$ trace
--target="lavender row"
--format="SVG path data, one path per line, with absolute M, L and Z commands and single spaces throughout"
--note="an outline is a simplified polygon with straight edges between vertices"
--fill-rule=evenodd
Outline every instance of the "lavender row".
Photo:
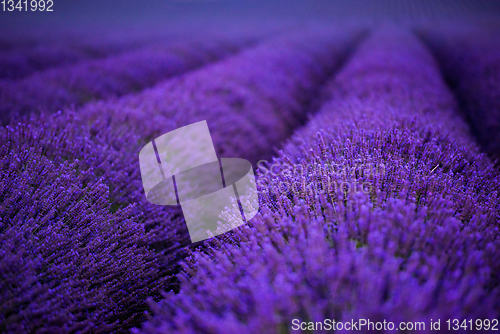
M 22 47 L 7 51 L 0 52 L 0 79 L 4 81 L 7 80 L 20 79 L 39 71 L 70 64 L 85 60 L 89 60 L 101 58 L 121 52 L 134 47 L 134 45 L 88 45 L 68 42 L 67 44 L 61 45 L 54 45 L 54 43 L 46 45 L 37 45 L 33 47 Z
M 436 56 L 448 81 L 454 89 L 473 131 L 484 150 L 496 159 L 500 159 L 500 39 L 497 33 L 499 25 L 494 25 L 488 29 L 467 25 L 451 25 L 432 30 L 426 29 L 420 33 Z
M 218 155 L 222 157 L 243 157 L 253 161 L 272 153 L 272 148 L 268 144 L 271 139 L 281 141 L 306 117 L 308 104 L 314 99 L 314 93 L 341 62 L 361 34 L 359 28 L 348 33 L 327 33 L 309 32 L 296 35 L 292 33 L 258 45 L 222 62 L 208 66 L 181 77 L 172 79 L 136 95 L 126 96 L 117 100 L 104 101 L 88 104 L 74 115 L 70 114 L 62 115 L 50 136 L 50 143 L 60 142 L 47 150 L 54 159 L 81 159 L 82 169 L 98 166 L 97 175 L 108 175 L 114 205 L 120 206 L 138 202 L 140 212 L 144 212 L 148 227 L 160 225 L 160 230 L 168 235 L 161 238 L 178 247 L 188 241 L 184 222 L 179 221 L 180 226 L 164 227 L 165 223 L 171 223 L 170 211 L 147 202 L 144 195 L 137 156 L 143 145 L 157 136 L 180 127 L 202 120 L 207 120 Z M 72 144 L 61 153 L 61 149 L 68 141 L 68 136 L 85 140 L 89 151 L 82 153 Z M 74 128 L 84 128 L 84 133 L 67 130 L 66 121 Z M 37 141 L 32 141 L 32 145 L 38 146 Z M 181 235 L 174 233 L 178 228 Z
M 84 32 L 67 29 L 60 30 L 53 27 L 44 29 L 39 27 L 35 30 L 29 29 L 17 30 L 11 27 L 10 32 L 0 38 L 0 80 L 11 80 L 24 78 L 36 72 L 77 63 L 77 62 L 103 58 L 139 48 L 158 41 L 170 42 L 181 38 L 185 39 L 187 35 L 172 27 L 152 28 L 139 27 L 117 30 L 94 27 L 87 27 Z
M 205 250 L 195 251 L 184 265 L 184 272 L 178 276 L 181 283 L 181 292 L 165 294 L 161 303 L 150 302 L 153 316 L 138 333 L 218 333 L 222 332 L 259 333 L 289 332 L 300 327 L 319 332 L 331 330 L 332 320 L 344 323 L 368 318 L 378 330 L 386 320 L 396 327 L 402 322 L 425 322 L 425 331 L 430 331 L 430 319 L 441 319 L 441 330 L 446 319 L 498 319 L 500 307 L 500 242 L 498 226 L 500 219 L 500 176 L 489 161 L 477 152 L 466 125 L 459 116 L 453 96 L 442 80 L 434 59 L 413 35 L 385 26 L 364 42 L 329 87 L 330 99 L 304 128 L 296 132 L 280 154 L 269 164 L 261 163 L 258 181 L 261 212 L 249 223 L 207 243 Z M 230 211 L 222 228 L 232 227 Z M 361 331 L 376 330 L 365 326 Z
M 113 127 L 127 127 L 147 140 L 180 127 L 202 120 L 207 120 L 217 152 L 221 156 L 238 156 L 256 162 L 259 158 L 269 156 L 273 151 L 272 143 L 278 143 L 287 137 L 296 126 L 305 120 L 307 113 L 306 106 L 314 101 L 314 93 L 319 87 L 338 67 L 347 55 L 354 42 L 361 36 L 359 32 L 341 32 L 332 30 L 324 32 L 312 31 L 290 33 L 246 50 L 234 57 L 201 69 L 189 75 L 175 78 L 136 95 L 127 96 L 115 101 L 101 101 L 85 106 L 80 112 L 90 125 L 105 120 Z
M 119 149 L 114 156 L 119 157 L 113 164 L 112 173 L 119 176 L 112 186 L 116 195 L 114 203 L 138 203 L 148 227 L 157 230 L 159 248 L 180 249 L 190 243 L 186 227 L 181 214 L 153 205 L 145 200 L 137 155 L 143 145 L 158 136 L 174 129 L 203 120 L 207 120 L 218 157 L 240 157 L 255 162 L 272 154 L 274 148 L 268 144 L 283 141 L 299 125 L 304 121 L 308 111 L 308 105 L 314 101 L 314 94 L 330 75 L 342 62 L 361 35 L 361 31 L 356 28 L 349 32 L 331 31 L 324 32 L 314 31 L 287 34 L 247 50 L 225 61 L 208 66 L 182 77 L 175 78 L 139 94 L 124 97 L 116 101 L 102 101 L 85 106 L 79 113 L 83 123 L 89 125 L 93 133 L 103 133 L 112 129 L 112 133 L 120 135 L 110 137 L 107 146 L 120 147 L 125 134 L 132 138 L 127 143 L 137 141 L 138 145 L 126 145 L 127 150 Z M 179 254 L 175 251 L 171 254 L 177 260 L 168 262 L 176 265 Z M 103 150 L 102 159 L 106 160 L 109 152 Z
M 24 114 L 32 111 L 47 110 L 54 112 L 59 109 L 73 105 L 78 107 L 93 100 L 116 97 L 141 90 L 158 82 L 221 58 L 235 52 L 249 43 L 248 39 L 228 39 L 221 38 L 213 40 L 155 44 L 147 47 L 104 59 L 83 62 L 67 67 L 62 67 L 35 74 L 25 79 L 13 82 L 9 81 L 0 83 L 0 108 L 1 118 L 4 122 L 14 115 Z
M 149 295 L 157 299 L 161 290 L 176 288 L 177 282 L 169 276 L 177 270 L 177 262 L 186 255 L 184 248 L 189 242 L 189 237 L 178 211 L 150 204 L 145 199 L 138 169 L 137 157 L 142 146 L 159 131 L 169 131 L 171 122 L 160 128 L 154 121 L 182 116 L 179 121 L 193 123 L 200 117 L 207 117 L 217 148 L 239 156 L 238 146 L 246 156 L 259 156 L 245 146 L 262 136 L 277 136 L 266 133 L 284 123 L 291 125 L 301 119 L 315 91 L 342 59 L 358 35 L 345 36 L 304 32 L 301 36 L 283 37 L 246 51 L 217 65 L 209 66 L 134 96 L 90 105 L 78 111 L 32 116 L 30 123 L 2 129 L 2 194 L 1 235 L 7 242 L 2 242 L 1 250 L 8 258 L 3 269 L 9 282 L 1 290 L 2 323 L 6 332 L 70 332 L 123 331 L 132 326 L 138 326 L 146 309 L 144 302 Z M 252 131 L 244 127 L 247 138 L 232 138 L 233 134 L 225 129 L 238 119 L 245 119 L 248 124 L 259 122 L 261 117 L 281 111 L 287 118 L 276 117 Z M 207 106 L 212 106 L 219 117 L 223 111 L 226 124 L 215 124 Z M 153 101 L 155 105 L 131 105 L 141 100 Z M 137 123 L 140 113 L 151 116 L 143 123 Z M 192 96 L 194 102 L 186 106 L 185 96 Z M 169 102 L 180 100 L 173 110 L 169 108 Z M 285 136 L 287 131 L 281 130 L 278 135 Z M 131 114 L 131 108 L 137 108 L 136 114 Z M 266 108 L 253 109 L 254 105 Z M 129 107 L 120 112 L 128 102 Z

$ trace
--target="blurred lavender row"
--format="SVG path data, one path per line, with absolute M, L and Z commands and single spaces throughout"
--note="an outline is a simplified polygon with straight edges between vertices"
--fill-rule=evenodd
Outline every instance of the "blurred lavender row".
M 77 31 L 76 26 L 66 28 L 45 26 L 34 29 L 31 27 L 17 30 L 11 29 L 0 37 L 0 81 L 26 78 L 33 73 L 94 59 L 99 59 L 146 46 L 154 42 L 171 42 L 176 40 L 185 39 L 188 35 L 184 32 L 156 27 L 140 27 L 125 29 L 113 29 L 109 27 L 97 26 L 86 27 L 83 31 Z
M 63 43 L 50 43 L 31 46 L 17 47 L 12 50 L 0 51 L 0 80 L 10 80 L 23 78 L 35 72 L 47 69 L 53 67 L 57 67 L 85 60 L 96 59 L 119 53 L 131 48 L 137 47 L 136 43 L 127 43 L 123 45 L 118 44 L 114 45 L 110 43 L 103 45 L 99 43 L 94 44 L 71 41 L 66 41 Z
M 143 89 L 156 83 L 213 61 L 218 60 L 235 52 L 252 42 L 252 38 L 232 37 L 215 37 L 204 40 L 189 40 L 181 42 L 154 42 L 139 49 L 103 59 L 84 61 L 68 67 L 64 66 L 34 74 L 22 80 L 0 82 L 0 120 L 7 121 L 13 115 L 18 116 L 33 111 L 48 110 L 52 112 L 73 105 L 78 107 L 90 101 L 95 100 L 115 97 Z
M 286 333 L 291 331 L 293 319 L 308 321 L 365 319 L 394 322 L 423 321 L 428 325 L 430 319 L 498 319 L 500 307 L 500 243 L 498 223 L 500 219 L 500 175 L 489 160 L 479 153 L 459 112 L 454 97 L 443 81 L 434 59 L 416 37 L 397 28 L 384 27 L 362 44 L 356 53 L 330 85 L 330 99 L 304 128 L 296 132 L 280 154 L 268 165 L 261 166 L 258 181 L 261 213 L 248 224 L 206 243 L 206 248 L 195 252 L 184 265 L 184 273 L 179 275 L 181 292 L 166 294 L 160 303 L 150 302 L 154 316 L 137 333 Z
M 496 25 L 484 27 L 477 25 L 449 23 L 435 29 L 426 28 L 421 30 L 421 35 L 429 45 L 439 61 L 447 80 L 455 91 L 466 117 L 470 123 L 473 132 L 486 152 L 496 159 L 500 159 L 500 39 L 498 32 L 500 27 Z
M 225 31 L 218 27 L 210 26 L 202 31 L 196 30 L 196 25 L 192 22 L 182 26 L 148 25 L 133 25 L 116 27 L 108 24 L 87 26 L 83 29 L 76 25 L 68 26 L 64 23 L 64 28 L 55 26 L 27 27 L 17 30 L 11 29 L 0 37 L 0 81 L 21 79 L 37 72 L 64 66 L 69 70 L 71 64 L 117 55 L 124 52 L 136 50 L 157 44 L 157 45 L 192 41 L 196 42 L 192 36 L 196 35 L 198 40 L 207 40 L 212 39 L 223 32 L 225 36 L 239 36 L 246 40 L 251 36 L 255 37 L 263 33 L 257 28 L 250 32 L 245 26 L 232 26 L 230 32 Z M 278 29 L 278 27 L 269 27 L 269 32 Z
M 272 152 L 269 141 L 280 142 L 305 119 L 308 108 L 320 86 L 341 63 L 361 35 L 361 29 L 352 29 L 351 33 L 340 31 L 313 31 L 289 34 L 261 44 L 224 61 L 167 81 L 140 94 L 89 104 L 75 111 L 32 115 L 29 122 L 2 128 L 0 195 L 3 199 L 0 217 L 2 241 L 0 251 L 5 257 L 1 269 L 7 281 L 0 290 L 0 330 L 11 333 L 35 332 L 121 332 L 143 321 L 143 313 L 147 308 L 144 302 L 148 296 L 158 299 L 160 290 L 176 288 L 176 281 L 169 276 L 177 271 L 177 262 L 186 255 L 184 248 L 189 242 L 189 236 L 178 211 L 150 204 L 145 200 L 138 169 L 137 155 L 141 147 L 152 138 L 181 125 L 207 118 L 217 149 L 225 156 L 246 156 L 254 159 Z
M 345 27 L 345 30 L 325 29 L 287 33 L 280 37 L 271 39 L 226 60 L 203 68 L 187 75 L 174 78 L 136 95 L 126 96 L 120 99 L 89 104 L 79 111 L 89 124 L 105 121 L 113 127 L 130 127 L 146 141 L 164 133 L 201 120 L 207 120 L 218 155 L 227 157 L 236 156 L 255 162 L 260 158 L 270 156 L 273 152 L 273 144 L 277 144 L 291 134 L 294 128 L 305 121 L 309 111 L 308 106 L 315 101 L 315 93 L 342 63 L 362 35 L 361 29 Z

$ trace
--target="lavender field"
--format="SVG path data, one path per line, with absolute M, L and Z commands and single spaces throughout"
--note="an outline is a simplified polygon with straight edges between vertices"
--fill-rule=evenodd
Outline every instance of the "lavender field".
M 81 6 L 55 3 L 54 13 L 0 12 L 0 157 L 0 333 L 312 333 L 343 332 L 463 333 L 500 331 L 500 4 L 490 1 L 390 1 L 386 3 L 315 0 L 308 3 L 193 1 L 141 6 L 129 0 L 119 9 L 109 2 L 98 9 L 95 1 Z M 258 195 L 257 215 L 243 225 L 202 242 L 192 243 L 181 207 L 154 205 L 146 198 L 139 158 L 140 149 L 160 135 L 206 119 L 217 156 L 251 161 Z M 242 202 L 220 215 L 222 225 L 235 226 Z M 361 327 L 360 318 L 373 323 Z

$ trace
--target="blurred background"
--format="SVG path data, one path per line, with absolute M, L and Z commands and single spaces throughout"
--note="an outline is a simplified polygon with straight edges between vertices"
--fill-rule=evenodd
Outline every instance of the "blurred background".
M 262 1 L 258 0 L 234 1 L 201 0 L 153 1 L 141 2 L 130 0 L 85 1 L 81 0 L 68 1 L 54 0 L 52 12 L 24 10 L 20 12 L 16 9 L 12 12 L 0 10 L 1 48 L 5 49 L 12 45 L 56 40 L 62 38 L 88 38 L 92 36 L 111 36 L 124 39 L 142 38 L 146 35 L 174 35 L 181 32 L 200 33 L 210 29 L 264 29 L 285 29 L 297 25 L 308 23 L 330 23 L 342 20 L 362 20 L 368 22 L 375 22 L 388 19 L 405 23 L 422 21 L 432 19 L 471 19 L 488 20 L 500 13 L 500 1 L 488 0 L 382 0 L 378 1 L 362 0 Z

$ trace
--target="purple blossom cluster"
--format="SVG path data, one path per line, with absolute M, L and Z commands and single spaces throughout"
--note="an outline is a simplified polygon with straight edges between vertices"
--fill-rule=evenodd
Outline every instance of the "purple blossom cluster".
M 361 36 L 360 28 L 349 31 L 306 31 L 286 34 L 261 43 L 223 61 L 166 81 L 142 92 L 107 101 L 90 103 L 73 111 L 33 115 L 25 122 L 11 125 L 0 129 L 2 147 L 0 231 L 2 252 L 6 258 L 1 269 L 7 283 L 0 287 L 0 330 L 11 333 L 36 332 L 122 332 L 144 320 L 145 302 L 148 296 L 158 300 L 160 290 L 178 289 L 178 280 L 171 276 L 179 270 L 178 261 L 186 256 L 189 237 L 180 211 L 150 204 L 146 201 L 141 183 L 137 155 L 143 145 L 156 136 L 183 125 L 207 119 L 217 149 L 225 156 L 250 157 L 254 161 L 273 152 L 268 142 L 279 142 L 304 121 L 319 87 L 337 69 Z M 230 47 L 212 48 L 208 42 L 198 58 L 204 58 L 209 48 L 213 54 L 224 53 Z M 185 59 L 197 59 L 196 49 L 183 50 Z
M 467 119 L 468 119 L 474 134 L 485 151 L 495 159 L 500 159 L 500 39 L 498 35 L 499 27 L 497 23 L 487 26 L 449 24 L 437 29 L 422 29 L 421 34 L 424 39 L 429 45 L 439 61 L 447 80 L 454 89 Z
M 181 42 L 155 42 L 141 48 L 103 59 L 84 61 L 68 66 L 63 66 L 34 74 L 22 80 L 0 82 L 0 120 L 7 121 L 11 115 L 19 116 L 33 111 L 46 110 L 54 111 L 73 105 L 78 107 L 93 100 L 107 99 L 139 91 L 156 83 L 200 66 L 227 56 L 248 44 L 251 40 L 239 38 L 221 38 L 202 41 L 189 40 Z
M 413 35 L 397 27 L 382 27 L 366 40 L 327 87 L 328 100 L 306 126 L 296 131 L 273 161 L 274 168 L 259 174 L 260 213 L 249 223 L 227 234 L 207 241 L 204 248 L 194 251 L 183 265 L 184 273 L 177 275 L 182 285 L 179 294 L 165 293 L 163 301 L 150 303 L 153 314 L 138 333 L 290 333 L 293 320 L 321 322 L 325 319 L 348 321 L 352 319 L 369 319 L 373 321 L 424 321 L 428 333 L 430 319 L 498 319 L 500 315 L 500 251 L 499 225 L 500 219 L 500 174 L 489 159 L 479 153 L 458 108 L 455 98 L 443 80 L 437 63 L 423 44 Z M 372 185 L 370 192 L 349 192 L 343 187 L 330 187 L 334 181 L 367 182 Z M 369 169 L 357 169 L 360 164 L 385 165 L 385 173 L 371 173 Z M 330 168 L 337 165 L 347 166 L 342 173 L 332 172 Z
M 122 329 L 137 320 L 144 303 L 144 299 L 164 286 L 161 270 L 154 252 L 146 247 L 152 235 L 145 234 L 141 217 L 133 214 L 131 207 L 110 212 L 109 189 L 101 180 L 95 180 L 91 170 L 78 170 L 78 161 L 59 164 L 52 162 L 45 157 L 41 149 L 20 147 L 9 141 L 8 134 L 2 138 L 0 169 L 0 252 L 2 259 L 0 266 L 2 281 L 0 292 L 0 331 L 7 333 L 36 333 L 107 332 L 118 328 L 120 319 Z

